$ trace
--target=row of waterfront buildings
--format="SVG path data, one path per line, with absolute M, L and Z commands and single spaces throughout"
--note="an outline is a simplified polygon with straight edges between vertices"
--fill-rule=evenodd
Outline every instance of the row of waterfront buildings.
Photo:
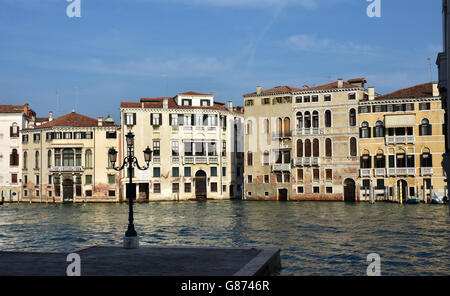
M 281 86 L 265 90 L 258 86 L 255 92 L 244 95 L 244 107 L 233 107 L 232 103 L 215 103 L 213 95 L 194 92 L 180 93 L 174 97 L 144 98 L 137 102 L 122 102 L 120 107 L 121 123 L 116 125 L 111 117 L 95 119 L 73 112 L 54 119 L 51 111 L 48 117 L 40 117 L 27 105 L 0 105 L 0 138 L 3 144 L 0 148 L 0 185 L 4 201 L 42 202 L 116 202 L 125 200 L 125 188 L 129 177 L 127 171 L 116 171 L 109 162 L 108 151 L 112 147 L 119 152 L 119 166 L 127 151 L 125 136 L 130 130 L 135 136 L 135 156 L 144 164 L 143 149 L 150 147 L 153 153 L 149 168 L 144 171 L 136 169 L 132 172 L 138 201 L 204 199 L 291 200 L 367 201 L 371 199 L 396 201 L 416 198 L 425 201 L 435 194 L 447 194 L 441 162 L 445 148 L 444 129 L 444 113 L 437 83 L 426 83 L 383 95 L 377 94 L 373 87 L 366 88 L 366 80 L 362 78 L 345 81 L 341 79 L 325 85 L 301 88 Z

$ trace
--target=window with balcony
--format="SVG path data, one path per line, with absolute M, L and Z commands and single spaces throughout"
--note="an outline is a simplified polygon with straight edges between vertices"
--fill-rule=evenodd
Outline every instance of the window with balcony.
M 297 122 L 297 127 L 298 129 L 302 129 L 303 127 L 303 117 L 302 112 L 297 112 L 296 116 Z
M 160 141 L 158 140 L 153 140 L 153 156 L 155 156 L 159 157 L 160 155 Z
M 64 139 L 72 139 L 72 133 L 70 132 L 64 132 L 63 135 Z
M 306 139 L 305 142 L 305 157 L 310 157 L 312 156 L 311 145 L 311 141 L 308 139 Z
M 179 156 L 179 142 L 177 141 L 172 141 L 171 144 L 172 156 Z
M 312 115 L 312 124 L 313 128 L 319 128 L 319 115 L 318 111 L 314 111 Z
M 421 124 L 419 127 L 419 136 L 427 136 L 432 135 L 432 126 L 427 118 L 423 118 L 425 119 L 422 119 Z
M 195 156 L 206 156 L 206 143 L 204 142 L 195 142 Z
M 382 150 L 378 150 L 380 151 L 377 151 L 375 162 L 375 168 L 385 168 L 386 166 L 386 158 Z
M 187 156 L 193 156 L 193 142 L 190 142 L 186 141 L 188 142 L 184 142 L 184 155 Z
M 219 155 L 217 153 L 217 143 L 214 141 L 210 141 L 212 142 L 208 142 L 207 145 L 208 152 L 208 156 L 215 156 Z
M 364 151 L 363 156 L 362 154 L 360 162 L 361 164 L 361 168 L 364 169 L 368 169 L 372 168 L 371 156 L 370 155 L 368 151 Z
M 319 157 L 320 152 L 319 149 L 320 151 L 319 145 L 319 141 L 318 139 L 314 139 L 313 142 L 313 157 Z
M 73 149 L 64 149 L 63 152 L 63 166 L 65 167 L 70 166 L 74 166 L 74 153 Z
M 401 150 L 396 153 L 396 167 L 399 168 L 403 168 L 407 167 L 406 164 L 406 155 L 405 151 Z
M 420 158 L 421 166 L 421 167 L 426 168 L 431 168 L 433 167 L 432 160 L 432 155 L 429 149 L 428 148 L 424 148 L 424 150 L 423 150 Z

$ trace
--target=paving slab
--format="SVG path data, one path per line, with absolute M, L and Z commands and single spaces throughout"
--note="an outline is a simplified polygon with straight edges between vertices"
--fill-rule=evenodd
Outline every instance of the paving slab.
M 67 262 L 67 255 L 74 252 L 80 256 L 81 268 L 81 276 L 252 276 L 271 275 L 281 266 L 279 249 L 245 248 L 213 248 L 191 247 L 157 247 L 147 246 L 136 249 L 126 249 L 115 246 L 96 246 L 67 253 L 37 252 L 0 252 L 0 276 L 66 276 L 66 270 L 71 262 Z

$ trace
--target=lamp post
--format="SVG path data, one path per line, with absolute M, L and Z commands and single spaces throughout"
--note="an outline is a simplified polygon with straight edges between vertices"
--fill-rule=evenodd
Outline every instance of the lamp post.
M 113 169 L 117 171 L 123 170 L 126 166 L 128 169 L 129 180 L 126 192 L 126 196 L 129 201 L 129 221 L 128 228 L 125 234 L 124 241 L 124 248 L 129 249 L 133 249 L 138 248 L 139 245 L 137 233 L 134 226 L 133 207 L 133 200 L 136 196 L 136 189 L 135 185 L 132 180 L 133 176 L 133 168 L 136 167 L 140 170 L 148 170 L 151 159 L 152 151 L 148 146 L 144 151 L 144 157 L 147 167 L 142 167 L 140 166 L 137 159 L 134 155 L 134 135 L 130 130 L 126 136 L 126 141 L 128 153 L 126 157 L 123 159 L 123 163 L 121 167 L 116 167 L 115 164 L 117 160 L 117 152 L 114 148 L 110 148 L 108 152 L 108 157 Z

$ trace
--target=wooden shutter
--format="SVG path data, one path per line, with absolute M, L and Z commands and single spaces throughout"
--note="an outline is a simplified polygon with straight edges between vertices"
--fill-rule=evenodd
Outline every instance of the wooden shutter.
M 153 112 L 151 115 L 150 113 L 150 125 L 153 125 L 153 121 L 154 117 L 153 114 L 154 116 Z
M 136 125 L 136 113 L 133 113 L 133 123 L 131 124 Z

